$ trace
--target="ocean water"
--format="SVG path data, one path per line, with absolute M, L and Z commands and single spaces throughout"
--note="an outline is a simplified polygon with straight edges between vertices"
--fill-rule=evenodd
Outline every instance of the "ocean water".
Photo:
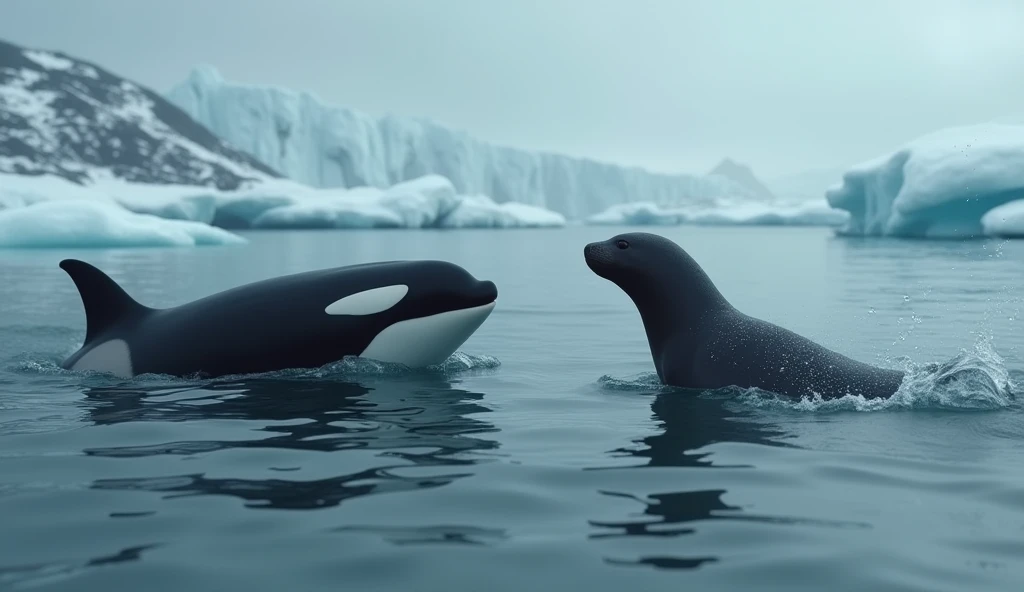
M 437 591 L 610 590 L 1019 590 L 1024 579 L 1024 418 L 1018 396 L 1024 381 L 1024 242 L 929 242 L 837 238 L 825 229 L 680 227 L 656 229 L 686 247 L 736 306 L 861 360 L 911 369 L 913 380 L 891 401 L 786 402 L 764 393 L 727 390 L 697 394 L 658 386 L 639 315 L 621 290 L 592 274 L 581 257 L 584 244 L 628 229 L 578 228 L 559 230 L 257 232 L 246 247 L 88 251 L 1 251 L 0 269 L 0 589 L 67 590 L 396 590 Z M 445 258 L 497 283 L 500 296 L 494 314 L 444 367 L 415 373 L 352 360 L 314 371 L 208 381 L 151 377 L 128 381 L 64 372 L 57 366 L 84 336 L 84 317 L 75 287 L 56 263 L 69 256 L 99 265 L 145 305 L 170 307 L 241 283 L 316 268 L 395 258 Z

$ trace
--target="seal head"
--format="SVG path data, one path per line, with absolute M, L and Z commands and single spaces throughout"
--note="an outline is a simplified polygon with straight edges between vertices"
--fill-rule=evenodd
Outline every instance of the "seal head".
M 706 311 L 727 309 L 731 306 L 697 262 L 677 244 L 661 236 L 648 233 L 627 233 L 615 236 L 607 240 L 588 244 L 584 249 L 585 262 L 595 274 L 616 284 L 634 301 L 642 315 L 646 312 L 664 320 L 669 316 L 677 318 L 681 315 L 689 317 L 702 316 Z

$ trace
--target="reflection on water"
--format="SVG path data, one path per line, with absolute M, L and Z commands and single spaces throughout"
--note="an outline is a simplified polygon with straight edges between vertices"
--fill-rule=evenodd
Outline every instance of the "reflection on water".
M 496 431 L 493 425 L 468 415 L 491 411 L 477 402 L 483 395 L 453 388 L 443 377 L 418 377 L 414 380 L 391 380 L 368 386 L 351 382 L 277 379 L 264 379 L 217 383 L 195 389 L 90 388 L 86 393 L 90 419 L 97 424 L 156 421 L 189 422 L 226 419 L 274 423 L 258 429 L 272 436 L 249 440 L 178 441 L 156 445 L 85 449 L 87 455 L 109 457 L 140 457 L 156 455 L 187 455 L 233 448 L 267 448 L 311 451 L 380 450 L 390 461 L 356 472 L 318 480 L 210 478 L 202 474 L 169 475 L 157 478 L 104 479 L 93 482 L 93 489 L 161 491 L 173 495 L 229 495 L 245 500 L 249 507 L 308 509 L 332 507 L 354 497 L 442 486 L 469 474 L 461 472 L 412 477 L 397 475 L 395 470 L 411 466 L 464 466 L 478 462 L 464 453 L 498 448 L 496 442 L 472 435 Z
M 347 526 L 343 526 L 331 530 L 334 532 L 376 534 L 389 543 L 397 545 L 416 545 L 442 543 L 447 544 L 457 544 L 471 546 L 485 546 L 509 538 L 505 530 L 499 529 L 452 525 L 440 525 L 436 526 L 414 527 Z
M 0 551 L 0 589 L 149 590 L 233 589 L 266 590 L 352 588 L 356 590 L 589 590 L 821 590 L 1017 590 L 1024 568 L 1022 548 L 1024 420 L 1019 401 L 986 413 L 925 404 L 881 410 L 807 409 L 665 389 L 643 376 L 653 369 L 640 317 L 628 297 L 588 271 L 580 256 L 581 245 L 613 234 L 608 229 L 575 227 L 561 231 L 457 232 L 367 232 L 252 233 L 246 249 L 6 253 L 0 260 L 0 448 Z M 426 257 L 451 260 L 496 282 L 505 295 L 492 317 L 465 345 L 465 352 L 502 361 L 501 367 L 476 363 L 434 376 L 335 371 L 189 382 L 142 379 L 125 382 L 58 371 L 60 361 L 79 346 L 85 329 L 80 296 L 56 263 L 69 255 L 96 262 L 148 306 L 174 306 L 242 283 L 305 270 L 373 260 Z M 685 228 L 662 230 L 689 249 L 736 306 L 862 361 L 885 363 L 905 355 L 917 364 L 945 363 L 987 335 L 1017 385 L 1023 385 L 1024 242 L 955 242 L 836 239 L 825 229 Z M 613 396 L 589 388 L 602 375 L 627 378 L 601 382 Z
M 143 552 L 159 547 L 156 543 L 148 545 L 141 545 L 123 549 L 113 554 L 101 556 L 75 563 L 48 563 L 10 567 L 0 567 L 0 584 L 40 584 L 42 579 L 54 579 L 71 576 L 90 568 L 141 560 Z
M 698 451 L 708 445 L 720 442 L 737 442 L 781 446 L 786 434 L 776 426 L 756 420 L 752 412 L 740 409 L 729 409 L 727 405 L 728 399 L 675 390 L 654 395 L 651 406 L 654 423 L 663 430 L 655 435 L 645 437 L 636 443 L 643 445 L 642 449 L 620 449 L 612 452 L 626 454 L 647 460 L 649 466 L 672 467 L 712 466 L 711 461 L 707 460 L 708 453 Z
M 784 447 L 791 445 L 782 441 L 790 436 L 777 426 L 755 418 L 751 411 L 729 405 L 731 398 L 678 390 L 654 394 L 651 406 L 655 423 L 662 428 L 662 432 L 637 440 L 644 447 L 636 449 L 621 448 L 612 452 L 646 459 L 648 463 L 631 468 L 666 467 L 709 468 L 757 468 L 750 465 L 737 466 L 716 464 L 709 458 L 710 452 L 699 452 L 706 446 L 720 442 L 729 442 Z M 632 500 L 642 507 L 642 513 L 620 521 L 588 521 L 591 526 L 603 530 L 589 535 L 590 539 L 606 539 L 623 537 L 654 537 L 669 538 L 696 534 L 698 524 L 714 520 L 744 521 L 777 524 L 804 524 L 832 527 L 853 527 L 868 528 L 866 524 L 848 522 L 811 520 L 793 517 L 760 516 L 744 513 L 741 507 L 726 503 L 722 498 L 728 492 L 724 489 L 701 489 L 688 491 L 652 493 L 643 498 L 627 493 L 601 490 L 604 495 Z M 721 560 L 713 555 L 691 556 L 641 556 L 635 560 L 604 558 L 608 564 L 632 566 L 644 565 L 665 569 L 692 569 Z

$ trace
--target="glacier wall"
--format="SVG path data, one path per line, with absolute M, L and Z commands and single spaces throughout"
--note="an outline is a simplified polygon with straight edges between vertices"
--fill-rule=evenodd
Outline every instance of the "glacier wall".
M 928 238 L 970 238 L 994 235 L 1014 235 L 1016 216 L 1008 223 L 987 215 L 999 206 L 1024 199 L 1024 125 L 980 124 L 942 129 L 914 140 L 894 151 L 853 167 L 844 174 L 842 181 L 829 189 L 826 194 L 827 201 L 832 207 L 849 211 L 851 219 L 841 233 L 848 235 L 893 236 Z
M 197 66 L 184 81 L 168 92 L 165 97 L 224 139 L 294 180 L 322 188 L 369 186 L 381 188 L 434 173 L 448 178 L 460 194 L 485 194 L 499 203 L 514 201 L 550 209 L 577 220 L 622 202 L 648 201 L 670 206 L 710 203 L 722 197 L 754 198 L 745 187 L 719 176 L 666 175 L 584 159 L 496 146 L 424 119 L 390 116 L 375 118 L 352 109 L 326 104 L 310 93 L 273 87 L 244 85 L 228 82 L 211 66 Z

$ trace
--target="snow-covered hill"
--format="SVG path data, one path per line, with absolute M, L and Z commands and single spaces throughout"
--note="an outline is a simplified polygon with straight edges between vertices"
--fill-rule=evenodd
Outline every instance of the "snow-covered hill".
M 719 198 L 755 198 L 745 187 L 723 176 L 667 175 L 584 159 L 496 146 L 427 120 L 393 116 L 375 118 L 352 109 L 324 103 L 312 94 L 268 86 L 251 86 L 227 82 L 212 66 L 195 67 L 186 80 L 167 93 L 167 98 L 222 137 L 296 181 L 319 187 L 387 186 L 433 173 L 447 177 L 461 194 L 486 194 L 498 202 L 516 201 L 553 210 L 576 220 L 623 202 L 650 201 L 669 206 L 711 202 Z
M 61 53 L 25 48 L 0 40 L 0 173 L 31 175 L 54 175 L 80 184 L 111 177 L 137 183 L 193 185 L 233 190 L 246 181 L 279 177 L 277 173 L 248 154 L 229 145 L 158 94 L 91 63 Z

